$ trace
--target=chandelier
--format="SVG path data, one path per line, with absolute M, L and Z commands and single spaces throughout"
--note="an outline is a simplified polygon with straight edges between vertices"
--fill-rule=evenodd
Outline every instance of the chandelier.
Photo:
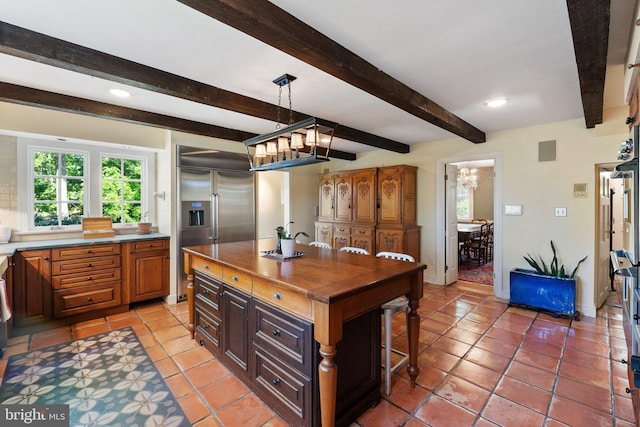
M 336 123 L 313 117 L 294 123 L 291 96 L 291 82 L 297 78 L 286 73 L 273 81 L 279 88 L 276 131 L 251 138 L 244 141 L 249 159 L 251 171 L 274 170 L 329 161 L 329 153 Z M 288 126 L 281 128 L 280 119 L 281 99 L 283 86 L 288 86 L 289 116 Z
M 478 185 L 477 169 L 475 168 L 470 169 L 465 167 L 458 169 L 458 174 L 457 179 L 459 184 L 468 189 L 472 189 L 473 190 L 477 189 Z

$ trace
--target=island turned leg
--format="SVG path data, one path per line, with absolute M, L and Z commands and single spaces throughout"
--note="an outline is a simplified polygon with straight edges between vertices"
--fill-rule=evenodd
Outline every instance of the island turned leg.
M 409 302 L 410 311 L 407 315 L 407 325 L 409 344 L 409 364 L 407 369 L 411 382 L 411 388 L 415 388 L 416 379 L 420 372 L 420 370 L 417 364 L 420 319 L 417 310 L 419 306 L 419 299 L 411 299 Z
M 195 333 L 195 305 L 194 282 L 194 278 L 193 274 L 187 274 L 187 299 L 189 318 L 188 329 L 191 335 L 191 339 L 194 339 Z
M 325 345 L 321 344 L 319 352 L 323 359 L 320 363 L 319 368 L 319 383 L 320 401 L 321 423 L 322 427 L 333 427 L 335 423 L 336 401 L 337 379 L 338 368 L 334 360 L 337 353 L 336 345 Z

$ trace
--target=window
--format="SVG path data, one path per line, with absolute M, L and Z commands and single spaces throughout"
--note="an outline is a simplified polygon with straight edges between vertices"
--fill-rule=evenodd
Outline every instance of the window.
M 84 173 L 85 155 L 78 153 L 70 153 L 35 150 L 31 159 L 33 166 L 33 180 L 32 184 L 33 204 L 33 223 L 35 227 L 45 227 L 81 224 L 81 219 L 84 213 L 85 199 L 85 178 Z
M 154 154 L 150 151 L 113 148 L 114 144 L 94 143 L 85 144 L 66 142 L 62 144 L 50 141 L 18 138 L 18 157 L 30 160 L 18 164 L 19 187 L 29 189 L 18 194 L 18 206 L 21 213 L 20 224 L 21 231 L 76 230 L 80 228 L 83 217 L 107 216 L 112 218 L 114 226 L 130 226 L 142 220 L 148 214 L 148 221 L 153 221 L 153 204 L 149 201 L 154 189 L 155 163 Z
M 112 157 L 102 157 L 101 162 L 101 173 L 102 215 L 111 217 L 114 223 L 125 223 L 140 222 L 142 215 L 142 161 L 140 160 Z
M 470 190 L 469 188 L 458 183 L 457 188 L 457 198 L 456 202 L 457 218 L 462 220 L 463 219 L 467 220 L 472 219 L 473 207 L 473 190 Z

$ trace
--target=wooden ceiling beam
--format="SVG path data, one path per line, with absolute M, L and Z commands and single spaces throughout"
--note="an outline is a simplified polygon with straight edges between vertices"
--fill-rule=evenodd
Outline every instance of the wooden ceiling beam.
M 474 143 L 486 142 L 486 134 L 419 93 L 385 73 L 375 66 L 267 0 L 177 0 L 182 3 L 286 53 L 291 55 L 411 114 Z
M 567 0 L 567 4 L 570 20 L 579 79 L 586 127 L 592 128 L 603 122 L 604 88 L 606 72 L 610 18 L 610 0 Z
M 189 120 L 115 105 L 51 92 L 8 83 L 0 82 L 0 101 L 17 104 L 79 114 L 106 119 L 112 119 L 124 122 L 144 125 L 205 136 L 241 142 L 257 135 L 252 133 Z M 330 157 L 352 161 L 356 159 L 355 154 L 336 150 L 330 150 Z
M 196 81 L 72 43 L 6 23 L 0 21 L 0 52 L 7 54 L 88 75 L 187 100 L 272 121 L 277 115 L 278 106 Z M 383 149 L 400 153 L 408 153 L 410 149 L 409 145 L 345 126 L 339 126 L 334 133 L 334 138 L 340 138 Z M 311 116 L 294 110 L 293 121 L 300 121 Z

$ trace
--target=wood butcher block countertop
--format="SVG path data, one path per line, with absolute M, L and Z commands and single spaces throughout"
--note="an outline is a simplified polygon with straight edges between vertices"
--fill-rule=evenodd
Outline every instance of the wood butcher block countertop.
M 304 256 L 283 260 L 265 256 L 264 251 L 274 250 L 275 240 L 262 240 L 187 247 L 183 251 L 198 256 L 202 256 L 245 272 L 263 278 L 275 286 L 279 286 L 298 293 L 307 298 L 325 303 L 333 303 L 361 292 L 363 288 L 370 286 L 380 286 L 381 281 L 387 282 L 410 272 L 422 271 L 427 267 L 420 263 L 410 263 L 339 251 L 300 244 L 296 244 L 296 251 L 303 252 Z

